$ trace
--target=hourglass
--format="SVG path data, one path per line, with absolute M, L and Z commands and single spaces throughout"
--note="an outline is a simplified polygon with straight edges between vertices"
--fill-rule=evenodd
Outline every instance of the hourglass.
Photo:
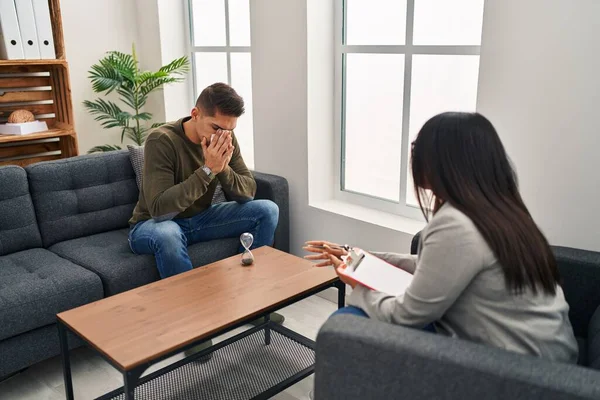
M 252 234 L 248 233 L 243 233 L 240 237 L 240 241 L 245 250 L 242 255 L 241 260 L 241 265 L 246 266 L 252 265 L 254 261 L 254 257 L 250 249 L 253 243 L 254 238 Z

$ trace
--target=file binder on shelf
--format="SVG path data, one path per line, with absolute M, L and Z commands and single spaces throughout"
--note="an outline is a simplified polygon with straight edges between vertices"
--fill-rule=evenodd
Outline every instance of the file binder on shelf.
M 13 111 L 20 109 L 29 110 L 43 124 L 34 130 L 45 128 L 40 132 L 25 134 L 25 129 L 20 129 L 12 135 L 8 134 L 0 135 L 0 165 L 17 165 L 24 166 L 34 163 L 71 157 L 78 155 L 78 142 L 73 119 L 74 114 L 72 102 L 68 63 L 66 58 L 60 6 L 60 0 L 27 0 L 27 4 L 21 0 L 0 0 L 0 31 L 6 28 L 6 16 L 13 16 L 13 26 L 20 30 L 23 26 L 21 11 L 24 4 L 29 10 L 29 27 L 36 28 L 36 22 L 40 28 L 39 34 L 35 33 L 33 40 L 39 45 L 39 37 L 44 42 L 44 25 L 39 18 L 48 8 L 51 29 L 48 38 L 52 39 L 54 47 L 53 59 L 45 50 L 34 59 L 26 59 L 24 54 L 18 59 L 0 59 L 0 92 L 5 92 L 0 103 L 0 123 L 4 123 Z M 28 123 L 27 128 L 33 128 L 38 123 Z M 12 127 L 5 124 L 3 128 Z M 39 140 L 45 140 L 42 145 Z M 12 13 L 5 11 L 9 9 Z
M 23 47 L 24 53 L 26 59 L 41 59 L 40 52 L 32 2 L 31 0 L 15 0 L 15 3 Z
M 25 58 L 18 21 L 14 0 L 0 0 L 0 59 L 23 59 Z
M 40 51 L 40 55 L 42 59 L 55 59 L 56 57 L 51 22 L 49 6 L 48 0 L 31 0 L 32 2 L 35 20 L 37 31 L 38 43 Z

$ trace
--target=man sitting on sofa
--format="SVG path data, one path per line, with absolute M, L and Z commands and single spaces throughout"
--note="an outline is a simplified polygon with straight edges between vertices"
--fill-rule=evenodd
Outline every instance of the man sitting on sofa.
M 239 237 L 244 231 L 254 235 L 253 248 L 273 244 L 279 213 L 277 205 L 269 200 L 253 200 L 256 190 L 256 182 L 244 162 L 234 132 L 238 119 L 244 112 L 244 101 L 233 88 L 223 83 L 216 83 L 203 90 L 189 116 L 157 128 L 149 134 L 145 144 L 143 176 L 139 199 L 130 222 L 129 244 L 132 251 L 137 254 L 154 254 L 161 279 L 191 270 L 193 266 L 186 247 L 195 243 L 218 239 Z M 221 189 L 230 201 L 212 205 L 213 197 L 217 198 Z M 283 317 L 275 316 L 275 321 L 281 321 Z

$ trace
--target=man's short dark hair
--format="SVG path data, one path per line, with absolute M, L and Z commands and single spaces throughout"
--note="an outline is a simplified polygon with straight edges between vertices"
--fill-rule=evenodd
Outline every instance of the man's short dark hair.
M 230 86 L 224 83 L 214 83 L 203 90 L 197 100 L 196 107 L 203 111 L 206 115 L 213 117 L 217 111 L 221 114 L 228 116 L 240 117 L 245 111 L 243 98 Z

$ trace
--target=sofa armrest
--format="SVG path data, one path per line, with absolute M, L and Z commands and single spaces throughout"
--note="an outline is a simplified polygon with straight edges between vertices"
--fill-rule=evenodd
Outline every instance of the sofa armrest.
M 416 255 L 418 252 L 419 244 L 420 242 L 421 232 L 417 232 L 413 237 L 411 241 L 411 252 L 410 254 Z
M 600 370 L 600 307 L 598 307 L 592 317 L 588 328 L 587 349 L 587 366 Z
M 315 398 L 331 400 L 368 399 L 439 399 L 534 400 L 538 399 L 569 400 L 600 399 L 600 372 L 577 366 L 547 361 L 461 340 L 353 316 L 341 315 L 329 319 L 318 334 L 316 349 Z
M 570 308 L 569 316 L 575 332 L 576 336 L 586 338 L 589 324 L 592 316 L 596 310 L 600 305 L 600 252 L 596 252 L 572 248 L 553 246 L 552 249 L 556 257 L 562 280 L 562 285 L 565 296 Z
M 279 176 L 256 172 L 253 172 L 257 185 L 257 190 L 255 199 L 265 199 L 273 201 L 279 208 L 279 223 L 275 235 L 275 240 L 274 247 L 285 252 L 289 252 L 290 248 L 289 199 L 289 187 L 286 179 Z

